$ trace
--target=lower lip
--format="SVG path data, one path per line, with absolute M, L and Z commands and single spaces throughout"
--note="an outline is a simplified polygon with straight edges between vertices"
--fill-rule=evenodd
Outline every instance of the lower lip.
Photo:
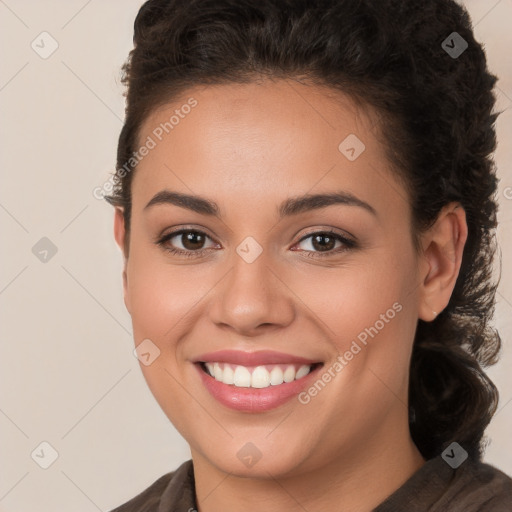
M 218 381 L 203 370 L 200 364 L 195 364 L 203 383 L 212 396 L 220 403 L 230 408 L 238 411 L 255 413 L 262 412 L 276 408 L 284 404 L 305 389 L 315 377 L 321 365 L 315 368 L 306 376 L 294 381 L 275 386 L 270 386 L 266 388 L 247 388 L 228 385 Z

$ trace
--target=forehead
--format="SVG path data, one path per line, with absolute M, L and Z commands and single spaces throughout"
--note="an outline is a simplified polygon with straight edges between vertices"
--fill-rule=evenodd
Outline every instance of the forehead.
M 340 188 L 353 192 L 367 188 L 383 191 L 383 183 L 395 180 L 385 150 L 377 135 L 377 117 L 369 107 L 363 108 L 341 92 L 323 86 L 302 84 L 291 80 L 266 81 L 256 83 L 216 85 L 190 88 L 172 102 L 161 106 L 147 118 L 139 131 L 139 146 L 150 140 L 153 147 L 139 163 L 133 181 L 134 208 L 136 202 L 150 199 L 150 195 L 169 186 L 207 196 L 214 194 L 222 200 L 267 199 L 308 193 L 313 187 Z M 397 182 L 392 184 L 396 192 Z
M 266 127 L 268 131 L 276 132 L 281 128 L 282 133 L 289 131 L 294 127 L 310 133 L 341 132 L 349 125 L 361 131 L 374 128 L 376 121 L 376 112 L 367 105 L 355 102 L 350 96 L 326 86 L 301 83 L 290 79 L 272 80 L 268 79 L 243 84 L 233 83 L 202 86 L 197 86 L 187 89 L 171 102 L 161 105 L 146 118 L 139 131 L 139 144 L 143 141 L 144 135 L 151 133 L 162 123 L 171 122 L 165 135 L 172 131 L 174 135 L 183 130 L 183 126 L 178 130 L 178 125 L 183 125 L 186 118 L 194 118 L 195 122 L 200 122 L 205 131 L 209 126 L 216 129 L 223 125 L 231 125 L 240 135 L 249 134 Z M 209 135 L 206 130 L 202 135 Z M 196 104 L 189 109 L 191 103 Z

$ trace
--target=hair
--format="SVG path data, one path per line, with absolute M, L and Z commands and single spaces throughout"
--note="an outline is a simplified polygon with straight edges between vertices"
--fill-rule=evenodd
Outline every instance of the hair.
M 141 125 L 155 109 L 175 100 L 193 86 L 255 82 L 264 77 L 303 80 L 340 91 L 360 104 L 369 106 L 379 117 L 379 131 L 396 174 L 406 186 L 412 209 L 412 236 L 417 249 L 420 234 L 433 225 L 443 206 L 457 200 L 466 212 L 468 233 L 459 274 L 448 305 L 431 323 L 418 320 L 410 364 L 409 396 L 411 437 L 426 460 L 440 454 L 453 440 L 459 443 L 473 459 L 481 460 L 484 448 L 483 434 L 497 408 L 498 391 L 483 369 L 497 361 L 501 343 L 499 333 L 491 326 L 498 283 L 493 281 L 492 271 L 496 248 L 497 180 L 492 155 L 496 145 L 493 88 L 497 78 L 488 71 L 483 47 L 474 39 L 470 17 L 463 7 L 451 0 L 426 0 L 419 2 L 401 0 L 180 0 L 149 0 L 142 5 L 134 23 L 134 46 L 122 68 L 122 83 L 127 86 L 125 120 L 119 139 L 113 193 L 105 199 L 111 204 L 122 208 L 126 230 L 125 252 L 128 256 L 131 209 L 131 184 L 137 163 L 132 164 Z M 441 45 L 455 31 L 469 44 L 466 50 L 455 59 Z

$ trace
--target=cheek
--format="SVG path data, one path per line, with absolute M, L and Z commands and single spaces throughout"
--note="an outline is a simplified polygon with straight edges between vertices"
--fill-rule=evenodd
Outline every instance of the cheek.
M 402 307 L 407 296 L 413 289 L 413 260 L 405 254 L 399 259 L 393 254 L 385 254 L 381 251 L 361 258 L 356 258 L 337 268 L 311 267 L 306 274 L 302 274 L 300 278 L 289 273 L 284 279 L 293 284 L 294 292 L 326 329 L 326 334 L 339 341 L 341 350 L 347 341 L 357 338 L 359 334 L 362 341 L 375 324 L 379 332 L 390 331 L 389 325 L 400 323 L 404 315 L 396 311 Z
M 128 264 L 128 285 L 127 290 L 130 296 L 132 325 L 135 346 L 148 339 L 158 348 L 151 348 L 152 353 L 159 355 L 147 366 L 141 360 L 140 367 L 146 382 L 154 397 L 173 424 L 180 431 L 186 432 L 191 419 L 190 396 L 183 392 L 182 376 L 179 371 L 176 351 L 181 337 L 191 331 L 190 320 L 195 312 L 194 307 L 206 293 L 201 278 L 192 271 L 193 266 L 172 266 L 143 248 L 137 247 L 131 252 Z
M 415 305 L 415 265 L 412 250 L 399 253 L 384 250 L 365 259 L 354 260 L 354 264 L 334 269 L 317 268 L 311 271 L 307 279 L 295 280 L 293 290 L 308 307 L 308 311 L 312 312 L 316 323 L 320 325 L 339 355 L 343 357 L 343 377 L 337 380 L 347 386 L 354 387 L 354 393 L 371 396 L 374 392 L 384 388 L 378 378 L 396 392 L 402 392 L 407 379 L 410 355 L 417 319 L 417 309 Z
M 172 339 L 172 331 L 175 327 L 179 332 L 183 332 L 189 319 L 192 315 L 195 306 L 210 288 L 203 271 L 199 271 L 192 265 L 169 265 L 161 258 L 142 250 L 134 250 L 130 257 L 128 265 L 128 291 L 131 307 L 131 313 L 136 343 L 142 338 L 148 338 L 157 340 Z M 168 346 L 160 346 L 161 350 L 167 350 Z

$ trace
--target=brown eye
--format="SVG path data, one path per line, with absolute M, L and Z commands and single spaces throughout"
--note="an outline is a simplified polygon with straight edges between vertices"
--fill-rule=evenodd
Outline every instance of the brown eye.
M 330 235 L 321 234 L 317 234 L 312 236 L 312 240 L 311 244 L 314 249 L 320 251 L 326 251 L 334 249 L 337 239 Z
M 156 243 L 161 246 L 166 250 L 172 253 L 187 256 L 195 256 L 195 253 L 202 253 L 202 251 L 212 247 L 211 244 L 208 248 L 205 244 L 210 237 L 201 231 L 188 229 L 183 229 L 166 234 Z
M 198 232 L 194 232 L 190 231 L 190 232 L 183 233 L 179 235 L 177 235 L 184 248 L 188 250 L 195 250 L 202 249 L 205 242 L 205 236 Z
M 355 241 L 349 239 L 337 233 L 329 231 L 330 232 L 316 232 L 303 237 L 297 245 L 303 250 L 311 254 L 312 257 L 317 257 L 317 252 L 320 257 L 324 256 L 320 253 L 326 253 L 325 256 L 327 256 L 341 252 L 355 247 L 356 245 Z

